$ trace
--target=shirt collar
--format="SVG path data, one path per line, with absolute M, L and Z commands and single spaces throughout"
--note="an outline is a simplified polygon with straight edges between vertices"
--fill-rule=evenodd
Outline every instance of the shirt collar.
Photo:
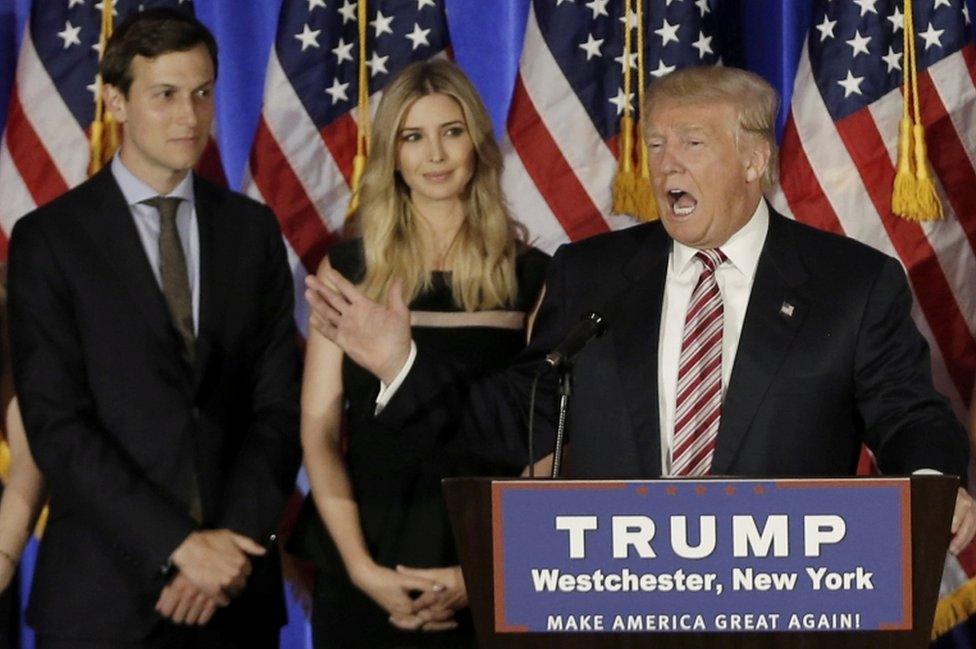
M 769 217 L 768 207 L 765 200 L 760 200 L 755 211 L 746 224 L 735 233 L 720 248 L 731 264 L 747 278 L 751 279 L 754 275 L 765 240 L 768 229 Z M 674 240 L 671 259 L 672 271 L 683 274 L 692 262 L 698 249 L 684 245 Z
M 113 158 L 111 164 L 111 171 L 127 203 L 131 207 L 159 195 L 159 193 L 132 173 L 121 160 L 117 153 Z M 167 196 L 183 199 L 193 205 L 194 201 L 193 180 L 193 173 L 189 172 Z

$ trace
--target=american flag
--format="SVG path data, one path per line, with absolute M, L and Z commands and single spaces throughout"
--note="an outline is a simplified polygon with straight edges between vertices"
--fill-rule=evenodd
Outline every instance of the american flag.
M 842 2 L 818 2 L 794 85 L 794 92 L 782 145 L 780 192 L 773 198 L 778 208 L 811 225 L 851 236 L 903 261 L 915 295 L 915 321 L 931 345 L 935 381 L 940 391 L 948 397 L 962 420 L 971 394 L 976 367 L 976 144 L 973 135 L 976 118 L 976 51 L 971 41 L 970 18 L 963 0 L 915 1 L 914 19 L 919 66 L 919 90 L 930 158 L 945 212 L 945 219 L 918 224 L 892 215 L 891 196 L 896 164 L 898 128 L 902 113 L 902 80 L 903 4 L 892 0 L 857 0 Z
M 6 259 L 7 238 L 18 218 L 86 180 L 90 154 L 88 132 L 95 113 L 95 94 L 98 90 L 97 73 L 102 4 L 93 0 L 34 0 L 18 60 L 18 65 L 0 152 L 0 258 Z M 157 7 L 174 7 L 193 14 L 192 0 L 116 0 L 114 10 L 119 21 L 134 11 Z M 203 175 L 221 184 L 226 183 L 216 149 L 211 142 L 198 168 Z
M 913 317 L 930 344 L 935 383 L 964 421 L 976 371 L 976 139 L 976 51 L 971 41 L 971 20 L 964 0 L 917 0 L 913 11 L 919 67 L 919 91 L 930 160 L 945 213 L 944 220 L 921 223 L 910 222 L 891 214 L 891 195 L 897 160 L 897 141 L 902 109 L 903 2 L 891 0 L 855 0 L 842 2 L 816 2 L 812 25 L 801 57 L 781 150 L 780 187 L 772 198 L 777 208 L 801 221 L 860 240 L 900 260 L 906 268 L 915 299 Z M 976 552 L 972 545 L 958 558 L 948 557 L 942 587 L 946 596 L 976 573 Z
M 264 103 L 250 158 L 249 175 L 244 184 L 245 193 L 268 204 L 277 215 L 287 243 L 299 293 L 298 308 L 302 309 L 301 289 L 305 273 L 314 271 L 326 250 L 342 229 L 350 196 L 350 184 L 356 147 L 356 110 L 358 94 L 359 26 L 358 3 L 351 0 L 285 0 L 281 7 L 275 43 L 269 59 L 265 80 Z M 373 109 L 385 84 L 410 62 L 446 53 L 449 43 L 443 0 L 384 0 L 368 2 L 367 62 Z M 304 325 L 306 319 L 301 311 L 295 317 Z
M 645 79 L 637 79 L 636 48 L 628 57 L 634 79 L 630 96 L 625 96 L 623 79 L 625 2 L 603 0 L 534 0 L 531 8 L 503 146 L 506 155 L 503 185 L 514 215 L 527 225 L 538 247 L 551 251 L 561 243 L 633 224 L 630 218 L 611 215 L 611 188 L 615 172 L 620 118 L 626 103 L 637 109 L 636 87 L 684 66 L 718 63 L 720 52 L 716 15 L 708 0 L 643 0 Z M 636 21 L 630 19 L 629 26 L 636 45 Z

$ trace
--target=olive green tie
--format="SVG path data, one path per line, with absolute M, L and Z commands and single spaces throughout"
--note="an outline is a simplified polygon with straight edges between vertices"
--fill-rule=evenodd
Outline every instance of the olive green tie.
M 143 202 L 156 208 L 160 215 L 159 254 L 159 268 L 163 292 L 173 322 L 183 342 L 183 355 L 189 364 L 193 366 L 195 359 L 195 340 L 192 310 L 192 298 L 184 253 L 176 225 L 176 219 L 180 198 L 156 196 Z
M 185 257 L 176 224 L 176 219 L 180 198 L 156 196 L 143 202 L 157 209 L 160 215 L 159 254 L 159 267 L 163 293 L 173 322 L 182 340 L 183 356 L 192 367 L 195 359 L 195 340 L 192 313 L 192 295 L 190 289 Z M 197 478 L 195 470 L 191 470 L 186 488 L 189 492 L 191 517 L 199 523 L 202 519 L 202 507 Z

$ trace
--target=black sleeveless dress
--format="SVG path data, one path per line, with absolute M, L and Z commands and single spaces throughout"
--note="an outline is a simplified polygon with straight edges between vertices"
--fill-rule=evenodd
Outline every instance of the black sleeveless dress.
M 385 566 L 440 567 L 458 564 L 440 484 L 444 468 L 439 459 L 411 448 L 410 437 L 420 431 L 448 439 L 458 424 L 443 412 L 429 411 L 395 434 L 376 428 L 373 418 L 380 383 L 374 376 L 345 357 L 342 369 L 346 407 L 347 466 L 360 513 L 360 521 L 369 551 L 376 562 Z M 473 626 L 467 609 L 458 613 L 459 629 L 441 633 L 401 632 L 390 624 L 386 612 L 350 583 L 343 564 L 309 497 L 293 534 L 290 549 L 314 562 L 316 569 L 312 621 L 314 644 L 318 649 L 357 647 L 410 649 L 440 647 L 455 649 L 475 646 Z M 447 273 L 434 272 L 431 287 L 411 301 L 412 335 L 418 346 L 455 364 L 464 364 L 473 376 L 505 368 L 525 344 L 524 317 L 530 312 L 542 288 L 549 256 L 529 246 L 517 257 L 518 296 L 510 311 L 464 313 L 454 302 Z M 354 283 L 361 280 L 365 272 L 361 240 L 352 240 L 332 248 L 329 258 L 333 267 Z

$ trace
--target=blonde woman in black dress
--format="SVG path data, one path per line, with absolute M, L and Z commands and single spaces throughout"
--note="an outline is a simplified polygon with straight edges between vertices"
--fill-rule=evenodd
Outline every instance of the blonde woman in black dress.
M 373 127 L 370 155 L 364 175 L 356 224 L 360 237 L 334 247 L 319 274 L 330 264 L 369 298 L 381 302 L 402 300 L 409 306 L 414 343 L 466 369 L 470 377 L 504 367 L 525 344 L 525 322 L 541 290 L 548 257 L 525 244 L 524 230 L 507 214 L 500 186 L 501 157 L 487 113 L 473 86 L 455 65 L 441 59 L 412 64 L 389 84 L 378 107 Z M 305 464 L 316 509 L 327 533 L 316 534 L 316 526 L 300 525 L 298 543 L 316 562 L 312 625 L 316 647 L 474 647 L 474 642 L 463 579 L 457 561 L 439 483 L 445 466 L 436 449 L 437 440 L 447 439 L 456 427 L 456 414 L 433 407 L 401 430 L 386 430 L 373 419 L 392 377 L 372 375 L 343 355 L 342 349 L 316 331 L 314 321 L 309 334 L 302 397 L 302 436 Z

